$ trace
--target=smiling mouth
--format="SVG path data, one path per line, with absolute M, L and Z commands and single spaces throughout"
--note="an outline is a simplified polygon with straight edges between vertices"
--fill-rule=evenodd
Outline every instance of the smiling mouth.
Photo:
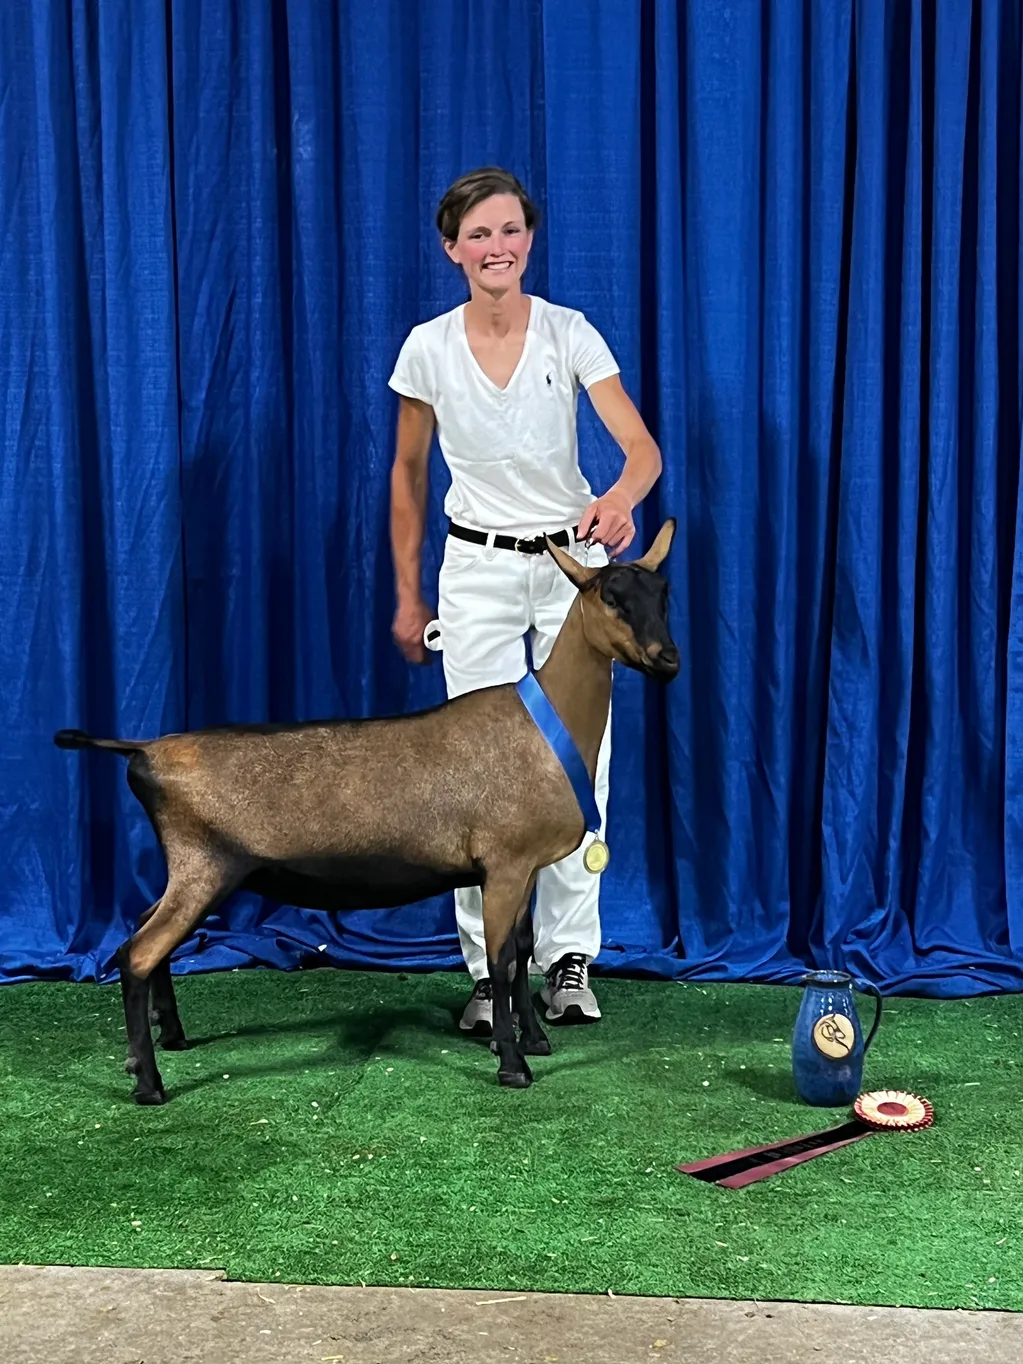
M 512 262 L 500 262 L 496 263 L 484 264 L 482 268 L 489 271 L 495 271 L 499 273 L 506 272 L 512 268 Z

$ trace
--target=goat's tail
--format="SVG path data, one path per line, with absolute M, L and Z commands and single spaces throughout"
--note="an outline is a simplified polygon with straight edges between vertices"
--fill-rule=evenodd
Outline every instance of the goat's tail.
M 80 730 L 74 729 L 65 729 L 57 732 L 54 737 L 54 742 L 57 747 L 63 749 L 74 749 L 95 748 L 109 750 L 126 756 L 143 750 L 149 745 L 144 741 L 132 741 L 95 738 Z

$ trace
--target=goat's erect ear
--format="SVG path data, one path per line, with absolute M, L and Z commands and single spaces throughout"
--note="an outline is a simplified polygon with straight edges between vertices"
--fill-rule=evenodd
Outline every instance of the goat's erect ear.
M 545 536 L 545 540 L 548 550 L 560 568 L 580 591 L 589 586 L 598 576 L 597 572 L 582 565 L 572 556 L 553 543 L 550 538 Z
M 665 522 L 647 553 L 637 561 L 635 566 L 651 571 L 656 571 L 667 555 L 674 537 L 677 521 L 673 516 Z

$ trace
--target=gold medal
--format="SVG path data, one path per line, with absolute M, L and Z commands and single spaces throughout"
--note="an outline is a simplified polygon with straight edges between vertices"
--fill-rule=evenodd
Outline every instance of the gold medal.
M 587 870 L 595 874 L 602 872 L 608 864 L 610 856 L 608 846 L 598 838 L 587 848 L 584 857 L 584 864 Z

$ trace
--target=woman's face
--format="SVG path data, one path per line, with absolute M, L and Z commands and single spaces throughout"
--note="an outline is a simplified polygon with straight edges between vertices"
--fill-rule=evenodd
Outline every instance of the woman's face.
M 445 242 L 444 246 L 451 259 L 463 268 L 470 285 L 489 294 L 504 294 L 511 288 L 517 287 L 526 267 L 533 236 L 526 228 L 522 206 L 516 195 L 500 194 L 487 198 L 463 217 L 456 242 Z

